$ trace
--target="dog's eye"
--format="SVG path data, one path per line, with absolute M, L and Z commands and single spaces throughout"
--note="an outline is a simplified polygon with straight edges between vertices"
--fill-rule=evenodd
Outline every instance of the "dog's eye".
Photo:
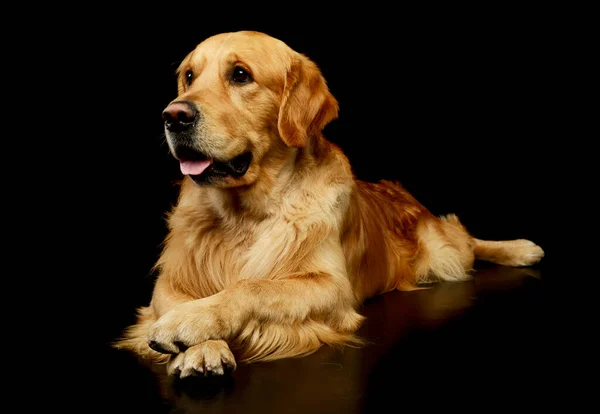
M 236 67 L 235 67 L 232 73 L 232 78 L 233 82 L 240 84 L 246 84 L 252 81 L 252 78 L 248 72 L 242 68 L 238 66 Z
M 190 86 L 193 80 L 193 74 L 192 70 L 188 69 L 185 74 L 185 81 L 187 86 Z

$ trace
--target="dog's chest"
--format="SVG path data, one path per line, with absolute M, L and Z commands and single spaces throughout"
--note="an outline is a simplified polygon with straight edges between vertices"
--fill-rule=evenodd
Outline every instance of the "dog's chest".
M 306 230 L 308 226 L 301 220 L 293 221 L 287 220 L 283 217 L 274 217 L 257 223 L 241 226 L 238 230 L 226 229 L 227 236 L 223 238 L 227 241 L 217 248 L 223 252 L 221 256 L 226 262 L 221 263 L 224 269 L 231 268 L 234 263 L 235 272 L 234 279 L 261 278 L 276 278 L 292 270 L 292 262 L 295 253 L 306 238 Z M 227 252 L 222 251 L 225 247 Z
M 220 261 L 220 268 L 224 271 L 235 269 L 231 281 L 250 278 L 273 279 L 286 276 L 293 272 L 299 271 L 300 261 L 299 254 L 306 251 L 306 247 L 318 233 L 322 233 L 329 219 L 321 207 L 304 203 L 294 205 L 282 205 L 277 214 L 261 220 L 248 220 L 240 219 L 235 222 L 228 222 L 210 232 L 216 239 L 211 244 L 209 256 Z
M 244 211 L 235 213 L 231 210 L 217 210 L 208 205 L 206 208 L 189 210 L 178 209 L 171 222 L 175 232 L 187 233 L 183 238 L 188 240 L 187 246 L 194 252 L 187 250 L 194 256 L 195 270 L 200 278 L 214 285 L 211 291 L 220 290 L 237 280 L 250 278 L 273 279 L 289 276 L 290 273 L 301 271 L 312 251 L 319 248 L 319 241 L 336 231 L 341 220 L 339 192 L 323 197 L 307 191 L 300 192 L 296 191 L 272 204 L 272 211 L 260 218 L 252 217 Z M 186 217 L 179 221 L 177 217 Z

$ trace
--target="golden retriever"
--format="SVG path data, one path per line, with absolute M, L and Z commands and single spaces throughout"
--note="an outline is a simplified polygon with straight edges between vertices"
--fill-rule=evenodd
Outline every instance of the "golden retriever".
M 114 346 L 131 350 L 141 357 L 167 364 L 168 373 L 178 376 L 223 374 L 236 368 L 236 362 L 262 361 L 310 354 L 324 344 L 335 346 L 361 343 L 355 333 L 364 319 L 356 310 L 364 299 L 396 289 L 409 290 L 434 281 L 459 281 L 468 280 L 475 258 L 510 266 L 527 266 L 538 262 L 544 254 L 541 248 L 529 240 L 485 241 L 472 237 L 455 216 L 435 217 L 399 184 L 386 181 L 374 184 L 357 180 L 342 150 L 325 139 L 321 130 L 338 115 L 338 105 L 316 64 L 281 41 L 262 33 L 244 31 L 214 35 L 200 43 L 182 62 L 178 69 L 178 97 L 164 109 L 165 132 L 170 151 L 179 161 L 183 179 L 177 204 L 168 217 L 169 233 L 156 267 L 159 271 L 150 305 L 139 310 L 137 323 L 127 329 Z

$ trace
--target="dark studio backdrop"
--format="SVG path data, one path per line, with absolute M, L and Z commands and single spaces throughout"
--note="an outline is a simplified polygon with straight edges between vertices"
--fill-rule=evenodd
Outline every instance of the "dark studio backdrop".
M 544 247 L 550 260 L 541 266 L 544 274 L 551 274 L 552 236 L 549 231 L 548 188 L 550 157 L 549 142 L 560 135 L 562 126 L 556 112 L 556 88 L 551 88 L 557 28 L 546 25 L 542 10 L 485 10 L 433 9 L 416 11 L 354 10 L 329 16 L 310 12 L 287 19 L 233 9 L 216 12 L 189 10 L 181 3 L 178 10 L 162 13 L 163 6 L 147 6 L 153 19 L 136 12 L 99 11 L 96 22 L 92 22 L 93 9 L 85 13 L 87 18 L 71 21 L 73 30 L 63 36 L 68 52 L 62 63 L 74 74 L 86 99 L 66 89 L 65 94 L 73 94 L 72 106 L 80 113 L 76 138 L 87 154 L 85 178 L 89 186 L 74 190 L 82 207 L 72 214 L 86 239 L 81 245 L 79 283 L 95 298 L 90 308 L 98 324 L 94 328 L 95 343 L 107 344 L 134 320 L 134 309 L 149 302 L 155 276 L 151 271 L 166 233 L 165 215 L 177 198 L 176 182 L 181 178 L 177 162 L 170 156 L 164 138 L 161 111 L 176 95 L 175 71 L 181 60 L 204 38 L 224 31 L 258 30 L 277 37 L 318 64 L 340 106 L 339 118 L 326 127 L 325 136 L 345 150 L 358 178 L 370 181 L 385 179 L 399 181 L 435 214 L 456 213 L 474 236 L 486 239 L 529 238 Z
M 94 154 L 103 171 L 98 177 L 99 194 L 94 204 L 99 234 L 109 235 L 111 241 L 102 244 L 94 267 L 103 272 L 102 281 L 112 293 L 111 316 L 132 314 L 132 306 L 146 304 L 152 284 L 150 272 L 166 232 L 164 216 L 176 199 L 176 181 L 181 178 L 177 162 L 168 154 L 160 112 L 176 95 L 175 70 L 180 62 L 202 39 L 220 32 L 247 29 L 265 31 L 317 62 L 340 105 L 339 117 L 327 127 L 324 134 L 346 152 L 358 178 L 371 181 L 382 179 L 398 180 L 435 214 L 456 213 L 475 236 L 487 239 L 528 238 L 548 248 L 546 192 L 548 153 L 547 144 L 558 133 L 556 116 L 552 109 L 554 91 L 547 86 L 552 55 L 547 54 L 553 33 L 533 23 L 531 15 L 487 15 L 460 19 L 460 15 L 429 20 L 425 15 L 390 19 L 379 13 L 360 20 L 317 21 L 307 25 L 238 18 L 231 21 L 203 17 L 195 25 L 188 21 L 162 23 L 114 19 L 94 46 L 94 80 L 102 103 L 94 106 L 98 122 L 91 131 L 97 143 Z M 118 333 L 118 323 L 107 330 L 108 336 Z

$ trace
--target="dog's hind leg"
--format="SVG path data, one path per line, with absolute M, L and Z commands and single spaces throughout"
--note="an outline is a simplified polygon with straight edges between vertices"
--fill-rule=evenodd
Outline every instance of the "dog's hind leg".
M 469 280 L 475 258 L 474 248 L 475 244 L 474 240 L 454 215 L 450 215 L 445 217 L 429 219 L 420 224 L 417 231 L 419 240 L 419 256 L 415 267 L 416 283 L 427 283 L 439 281 L 460 281 Z

